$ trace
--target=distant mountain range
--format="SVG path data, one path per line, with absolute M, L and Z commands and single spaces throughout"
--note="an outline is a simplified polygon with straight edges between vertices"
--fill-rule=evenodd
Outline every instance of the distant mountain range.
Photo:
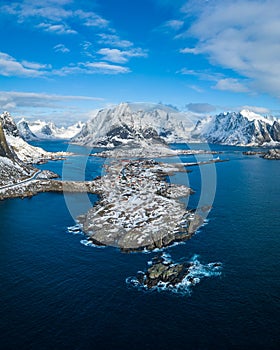
M 280 124 L 279 119 L 272 117 L 265 117 L 243 109 L 240 113 L 232 112 L 224 113 L 198 121 L 197 125 L 192 132 L 192 140 L 203 140 L 212 143 L 231 145 L 264 146 L 274 146 L 278 144 L 280 145 Z
M 181 112 L 171 107 L 159 104 L 137 103 L 122 103 L 111 108 L 101 109 L 92 119 L 85 123 L 79 122 L 67 127 L 58 127 L 53 122 L 20 120 L 16 126 L 8 112 L 1 114 L 3 127 L 8 135 L 15 137 L 20 137 L 26 141 L 41 139 L 66 139 L 78 144 L 87 146 L 111 148 L 121 145 L 133 144 L 149 140 L 164 143 L 197 142 L 204 142 L 230 145 L 253 146 L 280 146 L 280 122 L 278 118 L 262 116 L 247 110 L 239 112 L 229 112 L 203 118 L 186 112 Z
M 161 105 L 145 104 L 140 103 L 136 104 L 123 103 L 115 107 L 100 110 L 97 115 L 85 124 L 77 135 L 72 138 L 72 142 L 87 146 L 108 147 L 110 148 L 121 145 L 125 145 L 138 139 L 154 139 L 161 140 L 167 143 L 184 142 L 203 142 L 225 144 L 227 145 L 270 146 L 280 145 L 280 126 L 279 119 L 271 117 L 265 117 L 246 110 L 239 112 L 230 112 L 199 119 L 198 117 L 191 116 L 187 113 L 179 112 L 172 108 Z
M 68 127 L 60 127 L 56 126 L 53 122 L 48 122 L 39 120 L 35 121 L 28 121 L 23 118 L 17 124 L 18 130 L 20 135 L 24 140 L 29 141 L 39 139 L 70 139 L 74 137 L 78 133 L 79 133 L 84 124 L 85 123 L 79 122 L 75 123 L 75 124 Z

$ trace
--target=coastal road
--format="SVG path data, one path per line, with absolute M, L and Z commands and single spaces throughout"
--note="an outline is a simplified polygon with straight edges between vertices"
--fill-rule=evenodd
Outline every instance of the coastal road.
M 37 176 L 43 171 L 39 170 L 36 172 L 29 178 L 14 184 L 11 184 L 0 187 L 0 191 L 1 190 L 9 188 L 13 188 L 31 181 L 36 180 Z

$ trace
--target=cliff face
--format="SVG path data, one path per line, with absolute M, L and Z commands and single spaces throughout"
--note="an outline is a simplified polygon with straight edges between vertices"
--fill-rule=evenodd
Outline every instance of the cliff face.
M 9 136 L 18 137 L 20 136 L 19 133 L 17 126 L 9 112 L 7 112 L 5 111 L 4 113 L 0 114 L 0 122 L 2 125 L 3 130 L 5 130 L 5 134 Z
M 10 159 L 15 159 L 15 155 L 13 151 L 10 148 L 8 144 L 3 130 L 2 124 L 0 121 L 0 156 L 2 157 L 6 157 Z

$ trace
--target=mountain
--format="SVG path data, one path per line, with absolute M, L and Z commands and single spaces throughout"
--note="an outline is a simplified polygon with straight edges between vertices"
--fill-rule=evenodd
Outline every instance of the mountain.
M 7 142 L 6 138 L 2 125 L 2 120 L 0 123 L 0 157 L 5 157 L 11 159 L 15 159 L 16 155 L 15 154 L 9 146 Z
M 40 162 L 44 160 L 53 159 L 63 156 L 65 154 L 62 152 L 55 153 L 51 152 L 48 152 L 39 147 L 32 146 L 21 137 L 19 130 L 13 118 L 8 112 L 3 112 L 5 113 L 0 114 L 0 121 L 7 145 L 9 146 L 9 148 L 15 155 L 18 159 L 25 163 L 36 163 Z
M 71 139 L 72 142 L 88 146 L 107 147 L 113 147 L 128 144 L 138 140 L 151 140 L 170 143 L 175 142 L 185 141 L 189 139 L 190 133 L 198 119 L 192 119 L 185 113 L 181 113 L 170 107 L 162 105 L 139 103 L 122 103 L 114 107 L 100 110 L 95 117 L 86 123 L 75 137 Z
M 235 112 L 222 113 L 216 116 L 206 118 L 197 122 L 197 125 L 191 133 L 192 140 L 200 140 L 212 143 L 247 146 L 272 146 L 280 143 L 280 124 L 279 119 L 272 117 L 264 117 L 255 113 L 243 109 L 242 111 L 237 113 Z
M 69 139 L 73 137 L 80 132 L 84 124 L 82 122 L 78 122 L 75 124 L 68 127 L 60 127 L 56 126 L 53 122 L 48 122 L 39 120 L 35 121 L 28 121 L 22 118 L 17 124 L 19 131 L 21 137 L 27 141 L 36 139 Z
M 19 130 L 19 135 L 26 141 L 30 141 L 38 139 L 38 137 L 31 131 L 28 123 L 25 119 L 21 119 L 17 124 L 18 132 Z
M 14 129 L 13 121 L 10 116 L 4 115 L 0 115 L 0 168 L 0 186 L 5 186 L 13 184 L 29 176 L 36 171 L 35 169 L 29 165 L 24 164 L 17 156 L 13 150 L 8 144 L 3 127 L 2 126 L 2 121 L 5 126 L 10 134 L 16 134 L 16 129 Z
M 188 112 L 180 112 L 174 108 L 160 104 L 140 103 L 122 103 L 119 105 L 98 111 L 94 117 L 86 123 L 78 123 L 67 128 L 57 127 L 54 123 L 42 121 L 29 122 L 18 122 L 19 134 L 26 140 L 31 140 L 35 137 L 47 139 L 71 139 L 71 142 L 87 146 L 111 148 L 122 145 L 130 145 L 145 141 L 173 143 L 188 142 L 204 142 L 233 145 L 264 146 L 276 146 L 280 144 L 280 124 L 279 119 L 272 117 L 264 117 L 247 110 L 239 112 L 228 112 L 202 118 Z M 7 130 L 15 136 L 18 131 L 11 123 L 10 119 L 6 117 Z
M 6 111 L 1 114 L 0 115 L 0 122 L 5 133 L 5 135 L 7 135 L 15 137 L 19 137 L 19 131 L 16 124 L 13 119 L 9 112 Z

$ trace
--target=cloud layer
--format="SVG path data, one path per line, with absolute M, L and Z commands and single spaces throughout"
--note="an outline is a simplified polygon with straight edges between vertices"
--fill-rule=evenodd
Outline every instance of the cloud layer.
M 205 55 L 214 66 L 220 66 L 227 69 L 231 69 L 242 77 L 246 79 L 247 86 L 242 88 L 237 80 L 224 79 L 216 84 L 216 88 L 242 91 L 251 90 L 262 92 L 267 92 L 275 96 L 280 97 L 280 63 L 279 59 L 280 51 L 279 39 L 280 33 L 280 8 L 278 0 L 238 0 L 234 1 L 230 0 L 211 0 L 207 1 L 190 1 L 181 9 L 187 17 L 194 16 L 194 20 L 187 31 L 180 34 L 180 38 L 195 38 L 198 42 L 192 47 L 185 47 L 181 52 L 189 54 L 198 54 Z

